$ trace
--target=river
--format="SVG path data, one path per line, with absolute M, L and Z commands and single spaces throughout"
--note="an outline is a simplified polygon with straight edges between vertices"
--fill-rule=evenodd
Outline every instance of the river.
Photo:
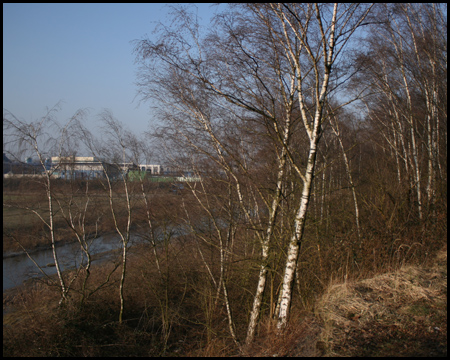
M 3 291 L 21 285 L 25 281 L 31 278 L 44 276 L 26 254 L 17 255 L 3 258 Z M 58 260 L 62 270 L 72 269 L 78 267 L 83 258 L 79 243 L 75 242 L 57 247 Z M 91 255 L 102 254 L 104 256 L 97 256 L 93 263 L 103 260 L 110 251 L 121 248 L 122 244 L 120 238 L 117 234 L 101 236 L 92 240 L 90 247 Z M 52 275 L 56 274 L 56 268 L 54 265 L 53 253 L 51 249 L 40 250 L 30 254 L 34 260 L 48 275 Z M 132 238 L 130 244 L 134 239 Z
M 42 277 L 43 275 L 36 266 L 26 254 L 19 254 L 14 256 L 8 256 L 3 258 L 3 291 L 22 285 L 24 281 L 37 277 Z M 107 255 L 113 250 L 122 248 L 122 243 L 118 234 L 112 234 L 104 235 L 92 240 L 90 247 L 90 251 L 91 255 L 97 255 L 92 262 L 94 264 L 107 259 Z M 62 271 L 69 269 L 74 269 L 78 267 L 83 258 L 79 243 L 76 242 L 63 245 L 57 247 L 57 254 L 60 265 Z M 54 264 L 53 253 L 51 249 L 44 249 L 30 254 L 36 263 L 44 270 L 47 275 L 53 275 L 57 272 Z M 156 231 L 156 238 L 161 240 L 170 233 L 171 237 L 188 233 L 188 229 L 181 225 L 167 228 L 165 235 L 160 231 Z M 145 243 L 139 235 L 133 233 L 130 237 L 129 246 L 134 244 Z

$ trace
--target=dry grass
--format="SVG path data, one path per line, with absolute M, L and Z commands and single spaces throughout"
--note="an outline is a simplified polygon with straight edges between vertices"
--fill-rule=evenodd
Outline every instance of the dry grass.
M 247 350 L 245 355 L 255 357 L 317 357 L 323 354 L 322 349 L 317 345 L 317 341 L 323 328 L 323 324 L 315 317 L 310 313 L 305 312 L 293 313 L 286 329 L 280 334 L 276 327 L 276 321 L 269 320 L 260 325 L 260 334 L 256 341 Z
M 132 278 L 140 280 L 127 283 L 127 316 L 123 325 L 117 324 L 117 286 L 105 289 L 86 303 L 83 312 L 71 307 L 75 302 L 61 312 L 56 309 L 58 297 L 56 290 L 42 285 L 17 293 L 12 302 L 15 312 L 8 313 L 3 319 L 3 354 L 10 356 L 98 356 L 121 355 L 155 356 L 159 355 L 186 356 L 396 356 L 446 356 L 447 311 L 446 307 L 447 265 L 446 250 L 440 251 L 431 267 L 405 266 L 397 271 L 378 275 L 368 279 L 330 285 L 316 303 L 314 312 L 293 310 L 289 326 L 285 332 L 278 334 L 274 320 L 265 319 L 261 322 L 257 339 L 244 353 L 239 353 L 229 338 L 223 316 L 216 312 L 211 320 L 211 337 L 206 336 L 207 309 L 203 307 L 202 293 L 207 289 L 205 281 L 207 275 L 198 273 L 199 263 L 180 245 L 171 249 L 178 253 L 176 262 L 168 264 L 172 277 L 168 291 L 169 320 L 171 329 L 170 340 L 165 343 L 161 330 L 164 313 L 160 313 L 160 301 L 154 292 L 165 283 L 157 284 L 158 275 L 155 269 L 148 270 L 150 258 L 133 255 L 129 270 Z M 183 279 L 191 279 L 187 289 Z M 235 317 L 240 313 L 236 307 Z M 244 332 L 240 331 L 242 339 Z
M 215 247 L 187 236 L 169 239 L 168 246 L 157 247 L 161 273 L 157 268 L 153 248 L 135 247 L 130 250 L 125 287 L 125 315 L 123 324 L 117 324 L 119 271 L 114 272 L 110 283 L 85 301 L 81 310 L 79 296 L 75 291 L 65 309 L 56 309 L 59 298 L 57 289 L 44 286 L 19 290 L 12 296 L 4 296 L 4 308 L 14 308 L 15 312 L 3 314 L 3 356 L 158 356 L 162 355 L 185 356 L 363 356 L 446 355 L 446 310 L 447 264 L 446 250 L 440 251 L 434 263 L 432 255 L 440 246 L 438 241 L 421 242 L 424 232 L 419 236 L 402 236 L 400 247 L 396 236 L 368 237 L 363 247 L 365 254 L 351 253 L 352 238 L 344 234 L 338 239 L 308 234 L 299 267 L 300 279 L 295 291 L 303 296 L 294 299 L 288 330 L 279 335 L 274 321 L 269 319 L 270 291 L 276 292 L 279 279 L 275 278 L 273 289 L 267 289 L 256 341 L 243 353 L 239 352 L 229 333 L 225 306 L 221 294 L 215 302 L 216 288 L 205 266 L 203 255 L 217 281 L 220 273 L 219 253 Z M 252 303 L 258 268 L 250 255 L 246 234 L 240 232 L 227 273 L 227 285 L 236 332 L 240 342 L 245 339 L 248 316 Z M 155 224 L 174 224 L 184 210 L 179 204 L 181 196 L 162 194 L 153 197 Z M 87 288 L 93 289 L 105 280 L 109 269 L 103 264 L 92 268 Z M 134 209 L 136 230 L 147 230 L 145 207 L 136 200 Z M 101 213 L 107 209 L 103 198 L 97 197 L 97 210 Z M 61 226 L 57 228 L 59 238 L 65 238 L 69 230 Z M 330 277 L 353 280 L 344 282 L 330 281 Z M 29 236 L 30 248 L 39 239 Z M 196 214 L 194 204 L 186 203 L 188 208 Z M 101 224 L 106 229 L 111 229 L 111 224 L 106 221 Z M 410 265 L 427 262 L 428 267 Z M 74 282 L 74 288 L 79 289 L 81 284 Z
M 397 271 L 381 274 L 364 280 L 341 282 L 331 282 L 314 306 L 314 311 L 293 312 L 288 328 L 281 334 L 277 333 L 275 321 L 264 321 L 260 327 L 260 334 L 256 342 L 250 347 L 245 355 L 269 357 L 280 356 L 286 357 L 351 356 L 447 356 L 447 253 L 446 248 L 438 252 L 431 266 L 403 266 Z
M 331 285 L 317 304 L 316 313 L 324 322 L 324 329 L 321 335 L 321 339 L 330 356 L 384 356 L 445 355 L 447 351 L 446 332 L 447 307 L 446 309 L 447 271 L 446 249 L 439 252 L 433 266 L 426 268 L 414 266 L 405 266 L 394 272 L 381 274 L 372 278 L 359 281 Z

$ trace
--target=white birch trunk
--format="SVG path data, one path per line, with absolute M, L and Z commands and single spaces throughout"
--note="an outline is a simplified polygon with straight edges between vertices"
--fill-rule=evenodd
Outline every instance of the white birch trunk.
M 273 200 L 269 219 L 269 223 L 266 231 L 266 235 L 262 242 L 261 258 L 261 262 L 257 287 L 254 299 L 247 332 L 246 343 L 248 345 L 253 341 L 258 318 L 260 311 L 262 299 L 265 288 L 267 276 L 268 266 L 267 262 L 269 254 L 269 247 L 275 223 L 277 213 L 281 200 L 282 182 L 286 165 L 287 145 L 289 139 L 290 127 L 290 122 L 288 118 L 283 137 L 283 147 L 280 159 L 277 177 L 276 192 L 275 196 Z
M 66 298 L 66 294 L 67 290 L 65 284 L 60 267 L 59 261 L 57 256 L 56 245 L 55 233 L 54 224 L 53 199 L 51 191 L 51 181 L 50 176 L 47 171 L 47 192 L 49 211 L 49 228 L 51 237 L 52 253 L 55 264 L 55 266 L 60 284 L 61 290 L 61 298 L 59 304 L 61 304 Z
M 147 218 L 147 222 L 149 227 L 149 231 L 150 239 L 152 246 L 156 264 L 159 275 L 162 277 L 162 273 L 158 254 L 156 250 L 156 246 L 157 246 L 155 239 L 153 226 L 150 211 L 150 205 L 148 201 L 147 196 L 145 192 L 144 183 L 142 177 L 140 177 L 141 190 L 143 199 L 145 204 Z
M 292 297 L 292 286 L 296 271 L 301 241 L 304 230 L 311 190 L 311 186 L 313 178 L 316 161 L 317 146 L 320 138 L 321 124 L 323 120 L 323 109 L 326 98 L 331 68 L 333 64 L 333 60 L 335 45 L 335 37 L 336 21 L 338 5 L 334 3 L 333 13 L 329 29 L 329 39 L 327 40 L 323 26 L 320 12 L 316 3 L 316 15 L 322 38 L 324 69 L 324 74 L 321 82 L 320 79 L 317 62 L 314 67 L 315 75 L 315 105 L 316 109 L 312 123 L 309 123 L 304 111 L 302 118 L 310 140 L 310 146 L 305 175 L 302 175 L 297 166 L 297 171 L 303 180 L 303 187 L 301 201 L 295 218 L 294 227 L 294 232 L 290 240 L 281 292 L 281 300 L 279 306 L 278 321 L 277 325 L 278 329 L 285 328 L 288 320 Z M 298 94 L 301 109 L 305 109 L 301 85 L 302 81 L 300 78 Z M 306 36 L 304 33 L 305 38 L 302 37 L 298 39 L 303 42 L 311 58 L 315 59 L 308 44 L 304 43 Z M 298 74 L 301 74 L 299 61 L 297 61 Z
M 417 199 L 417 203 L 419 219 L 423 219 L 422 212 L 422 205 L 421 182 L 419 162 L 418 155 L 418 148 L 416 143 L 415 124 L 413 115 L 412 110 L 412 104 L 410 88 L 406 74 L 404 58 L 403 43 L 403 39 L 398 40 L 395 37 L 394 31 L 392 29 L 391 35 L 392 39 L 392 43 L 399 58 L 399 62 L 400 70 L 405 89 L 407 101 L 407 113 L 405 116 L 409 124 L 410 129 L 411 143 L 411 147 L 413 162 L 411 166 L 413 170 L 414 181 L 414 185 L 416 189 Z
M 122 268 L 121 277 L 119 285 L 120 308 L 119 315 L 119 323 L 122 323 L 124 308 L 124 286 L 126 274 L 127 256 L 128 245 L 130 238 L 131 214 L 130 196 L 129 195 L 125 174 L 121 174 L 124 185 L 125 193 L 127 204 L 127 223 L 126 227 L 125 234 L 120 230 L 117 220 L 116 214 L 113 205 L 113 193 L 111 181 L 108 174 L 106 169 L 103 168 L 106 179 L 107 179 L 109 191 L 109 200 L 110 208 L 116 232 L 118 233 L 121 239 L 122 243 Z
M 281 299 L 279 307 L 278 321 L 277 328 L 284 328 L 288 320 L 292 295 L 292 286 L 297 265 L 301 241 L 304 230 L 305 221 L 309 202 L 311 186 L 313 178 L 316 159 L 316 152 L 318 140 L 318 136 L 314 136 L 312 140 L 308 160 L 304 185 L 302 193 L 301 202 L 295 219 L 294 228 L 294 233 L 290 239 L 284 275 L 281 292 Z

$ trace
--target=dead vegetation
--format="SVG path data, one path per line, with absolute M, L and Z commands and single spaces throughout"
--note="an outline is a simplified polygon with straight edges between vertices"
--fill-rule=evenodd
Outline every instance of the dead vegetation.
M 359 281 L 331 285 L 318 303 L 315 312 L 324 322 L 324 328 L 320 336 L 320 343 L 329 356 L 446 356 L 447 350 L 447 255 L 446 250 L 440 250 L 432 267 L 407 266 L 402 267 L 397 271 L 378 275 L 372 278 Z
M 446 264 L 446 248 L 436 253 L 444 242 L 430 239 L 446 239 L 446 223 L 443 215 L 432 223 L 424 225 L 423 230 L 412 227 L 401 236 L 368 234 L 361 254 L 351 255 L 351 237 L 340 236 L 346 241 L 338 241 L 309 231 L 303 245 L 302 261 L 299 266 L 299 281 L 296 285 L 296 302 L 292 305 L 291 320 L 286 331 L 279 335 L 270 313 L 279 283 L 277 279 L 267 288 L 263 311 L 254 342 L 246 349 L 238 349 L 231 338 L 226 320 L 227 315 L 222 296 L 218 295 L 210 273 L 218 279 L 220 259 L 215 247 L 208 243 L 200 242 L 192 235 L 169 238 L 154 251 L 144 247 L 131 248 L 125 294 L 127 301 L 124 324 L 117 325 L 118 298 L 117 293 L 119 271 L 114 273 L 109 284 L 85 301 L 81 309 L 78 292 L 73 292 L 71 299 L 63 309 L 57 309 L 58 293 L 56 288 L 41 284 L 4 293 L 3 356 L 162 356 L 398 356 L 445 356 L 447 351 Z M 239 340 L 244 338 L 256 280 L 255 263 L 250 255 L 259 253 L 243 233 L 235 232 L 240 236 L 234 249 L 231 269 L 226 276 L 232 313 Z M 154 198 L 158 210 L 155 222 L 180 218 L 180 196 L 165 193 Z M 109 269 L 103 265 L 93 270 L 87 287 L 94 289 L 105 280 Z M 137 231 L 145 232 L 145 215 L 137 206 Z M 188 197 L 183 197 L 186 206 L 195 209 Z M 358 266 L 352 266 L 352 259 L 358 260 Z M 80 289 L 80 284 L 74 282 L 74 289 Z M 329 278 L 349 279 L 344 282 Z M 205 267 L 205 258 L 211 268 Z M 156 256 L 160 259 L 157 267 Z
M 180 356 L 310 356 L 447 356 L 447 249 L 441 249 L 430 266 L 406 265 L 395 271 L 380 274 L 366 279 L 330 284 L 314 304 L 314 309 L 300 310 L 297 306 L 293 311 L 289 326 L 281 335 L 277 331 L 275 321 L 267 319 L 260 324 L 258 336 L 253 344 L 242 352 L 237 351 L 226 333 L 226 327 L 218 324 L 221 317 L 219 313 L 211 313 L 212 308 L 205 301 L 207 297 L 204 275 L 196 270 L 197 282 L 188 284 L 180 282 L 169 289 L 170 311 L 164 320 L 158 309 L 163 300 L 154 298 L 156 287 L 165 285 L 149 281 L 157 275 L 146 274 L 145 262 L 135 261 L 129 270 L 142 276 L 141 282 L 128 288 L 130 305 L 127 318 L 120 327 L 115 320 L 117 304 L 115 284 L 106 289 L 86 304 L 83 310 L 75 308 L 76 301 L 61 311 L 57 309 L 57 295 L 54 289 L 41 285 L 19 291 L 4 297 L 3 340 L 3 356 L 90 356 L 121 355 L 156 356 L 161 355 Z M 178 259 L 184 267 L 197 268 L 195 258 Z M 164 321 L 168 321 L 170 337 L 163 337 Z M 171 266 L 172 274 L 185 270 Z M 236 307 L 234 316 L 244 316 L 245 311 L 241 314 Z M 5 313 L 5 309 L 15 311 Z
M 304 312 L 292 321 L 286 332 L 279 336 L 273 327 L 262 331 L 259 339 L 249 352 L 252 356 L 314 357 L 319 356 L 335 357 L 346 356 L 432 356 L 443 357 L 447 355 L 447 252 L 446 248 L 438 252 L 432 267 L 404 266 L 396 271 L 382 274 L 363 280 L 331 284 L 315 305 L 314 314 Z

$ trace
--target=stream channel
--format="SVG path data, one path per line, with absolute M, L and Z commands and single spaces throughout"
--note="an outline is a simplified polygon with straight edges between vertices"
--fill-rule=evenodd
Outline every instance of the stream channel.
M 28 280 L 35 277 L 42 277 L 43 275 L 36 266 L 25 253 L 3 257 L 3 291 L 22 285 L 24 281 Z M 95 255 L 92 264 L 96 264 L 107 259 L 112 250 L 121 249 L 122 245 L 120 238 L 117 234 L 104 235 L 92 240 L 90 247 L 91 255 Z M 80 265 L 81 260 L 87 258 L 82 253 L 78 242 L 66 244 L 57 247 L 57 255 L 62 271 L 69 269 L 73 269 Z M 43 249 L 29 254 L 34 260 L 43 270 L 49 276 L 56 274 L 56 269 L 54 262 L 52 249 Z M 129 245 L 135 244 L 142 241 L 136 236 L 131 236 Z
M 16 254 L 4 254 L 3 259 L 3 291 L 22 285 L 24 282 L 33 278 L 44 276 L 25 253 L 18 253 Z M 122 249 L 122 241 L 117 233 L 103 235 L 91 240 L 89 248 L 92 258 L 92 264 L 96 265 L 114 255 L 113 250 Z M 86 257 L 82 252 L 78 242 L 70 243 L 56 246 L 58 259 L 62 271 L 76 268 L 80 265 L 81 261 L 86 262 Z M 46 274 L 50 276 L 57 273 L 54 263 L 52 248 L 33 251 L 30 255 Z M 190 233 L 189 227 L 180 224 L 173 226 L 167 226 L 164 231 L 161 229 L 155 229 L 155 237 L 157 242 L 163 241 L 164 238 L 171 238 Z M 130 235 L 129 246 L 141 244 L 149 242 L 136 233 Z M 205 227 L 208 228 L 209 221 L 205 220 L 196 226 L 197 231 L 202 231 Z

